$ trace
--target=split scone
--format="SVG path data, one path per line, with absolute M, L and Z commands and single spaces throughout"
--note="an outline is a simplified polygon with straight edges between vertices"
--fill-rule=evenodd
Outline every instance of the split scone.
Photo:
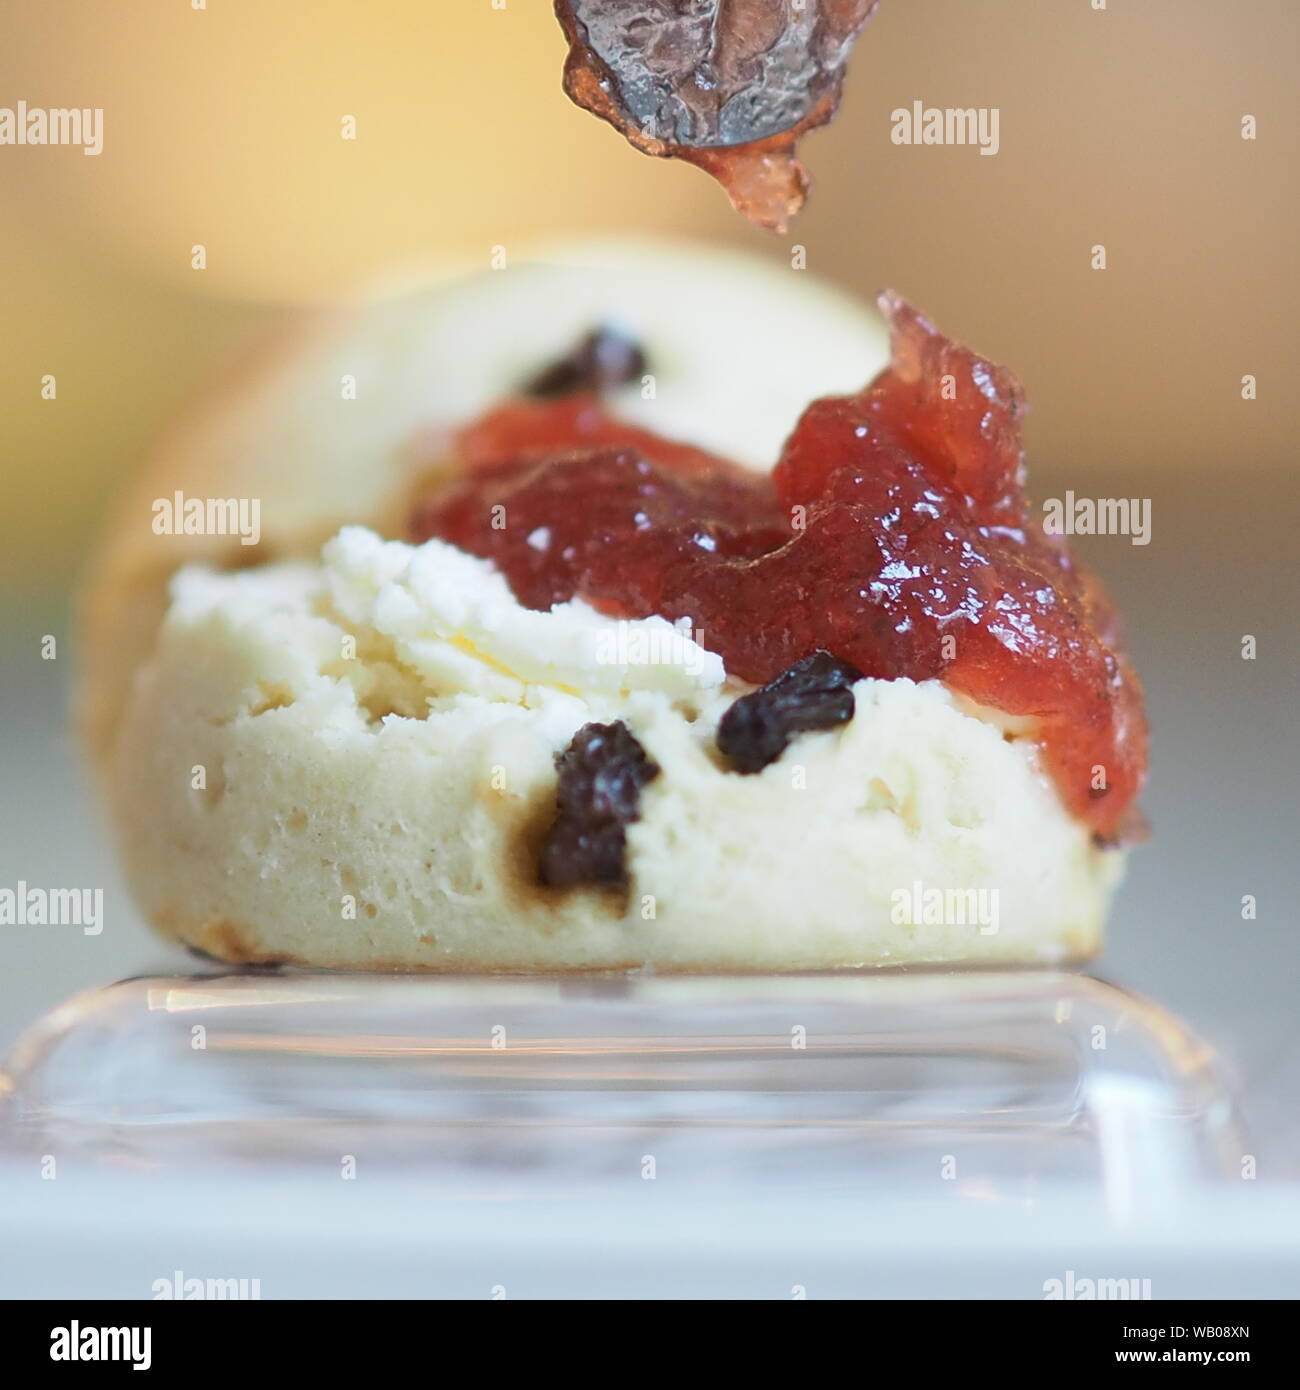
M 1103 595 L 1029 511 L 1019 444 L 1020 387 L 1010 374 L 947 339 L 898 297 L 884 296 L 893 356 L 881 320 L 799 272 L 703 249 L 577 249 L 568 257 L 393 296 L 323 322 L 202 405 L 164 443 L 110 533 L 85 599 L 82 713 L 134 893 L 160 932 L 221 959 L 341 968 L 767 970 L 937 962 L 1058 962 L 1092 955 L 1134 822 L 1146 751 L 1140 696 Z

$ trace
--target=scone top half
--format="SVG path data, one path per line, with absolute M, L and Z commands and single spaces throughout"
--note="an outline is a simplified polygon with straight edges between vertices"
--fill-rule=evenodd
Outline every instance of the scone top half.
M 119 509 L 84 597 L 81 714 L 132 888 L 148 918 L 163 934 L 221 959 L 349 969 L 489 970 L 783 970 L 933 962 L 1058 962 L 1092 955 L 1123 858 L 1061 794 L 1033 726 L 928 676 L 863 677 L 831 651 L 771 697 L 726 665 L 704 625 L 575 597 L 530 606 L 495 560 L 410 526 L 421 505 L 458 480 L 457 442 L 467 425 L 529 388 L 555 398 L 579 346 L 601 327 L 637 350 L 632 368 L 599 383 L 600 410 L 630 426 L 766 473 L 810 401 L 859 392 L 890 360 L 883 322 L 852 300 L 785 266 L 693 248 L 597 246 L 390 295 L 305 324 L 292 340 L 262 354 L 176 423 Z M 575 488 L 556 492 L 556 525 L 592 505 L 574 472 Z M 528 538 L 539 549 L 551 530 L 530 513 Z

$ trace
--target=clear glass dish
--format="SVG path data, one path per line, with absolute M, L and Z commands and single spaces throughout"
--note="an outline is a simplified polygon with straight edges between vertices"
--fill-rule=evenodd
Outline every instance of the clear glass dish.
M 185 1172 L 354 1163 L 452 1188 L 487 1182 L 495 1193 L 566 1194 L 670 1173 L 678 1190 L 767 1189 L 838 1195 L 928 1188 L 974 1202 L 1030 1199 L 1056 1182 L 1100 1194 L 1113 1214 L 1171 1203 L 1183 1188 L 1238 1173 L 1244 1145 L 1210 1051 L 1165 1011 L 1103 982 L 1073 973 L 943 972 L 704 977 L 609 976 L 477 978 L 250 972 L 129 980 L 80 996 L 40 1020 L 18 1042 L 0 1071 L 0 1158 L 57 1153 L 85 1166 Z

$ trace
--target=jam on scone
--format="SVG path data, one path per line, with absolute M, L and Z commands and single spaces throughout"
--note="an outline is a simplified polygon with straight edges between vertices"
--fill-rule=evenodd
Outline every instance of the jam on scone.
M 690 620 L 734 677 L 776 690 L 809 660 L 829 662 L 823 704 L 852 713 L 843 671 L 885 679 L 937 680 L 978 705 L 1027 722 L 1064 805 L 1106 844 L 1132 834 L 1146 763 L 1146 727 L 1138 682 L 1121 649 L 1116 615 L 1100 588 L 1030 511 L 1020 433 L 1025 397 L 1015 376 L 947 337 L 902 298 L 888 292 L 879 301 L 892 329 L 893 362 L 857 394 L 815 400 L 795 426 L 769 476 L 618 420 L 603 407 L 590 372 L 572 371 L 576 391 L 511 399 L 461 432 L 455 445 L 461 468 L 453 480 L 419 499 L 411 520 L 412 540 L 439 537 L 496 563 L 522 604 L 540 610 L 578 596 L 608 615 Z M 763 745 L 780 751 L 781 730 L 776 726 L 746 743 L 732 765 L 743 771 L 763 765 Z M 503 506 L 509 525 L 493 523 Z

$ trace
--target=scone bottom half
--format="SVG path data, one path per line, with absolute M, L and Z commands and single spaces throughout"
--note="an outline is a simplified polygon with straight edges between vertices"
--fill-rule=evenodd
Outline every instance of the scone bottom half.
M 547 352 L 497 352 L 468 390 L 424 421 L 402 385 L 399 413 L 416 417 L 395 444 L 381 442 L 395 408 L 363 407 L 347 445 L 357 470 L 377 445 L 386 458 L 367 505 L 336 511 L 355 483 L 335 439 L 322 493 L 280 508 L 262 564 L 196 532 L 202 563 L 185 563 L 181 536 L 157 556 L 140 536 L 108 546 L 85 606 L 101 658 L 90 662 L 83 707 L 130 883 L 161 932 L 219 960 L 342 969 L 758 971 L 922 964 L 1056 964 L 1092 956 L 1137 818 L 1146 747 L 1140 693 L 1104 595 L 1030 513 L 1018 436 L 1024 393 L 1011 375 L 948 339 L 897 296 L 881 300 L 894 337 L 888 363 L 875 321 L 822 292 L 777 291 L 755 267 L 727 265 L 747 304 L 759 280 L 808 343 L 854 343 L 858 385 L 844 381 L 843 353 L 825 363 L 831 397 L 766 362 L 788 418 L 736 428 L 731 454 L 681 360 L 702 290 L 690 261 L 666 254 L 661 283 L 612 260 L 603 277 L 614 310 L 539 327 L 547 276 L 536 282 L 531 323 Z M 359 346 L 438 360 L 465 287 L 387 304 L 284 364 L 193 424 L 183 454 L 208 496 L 257 480 L 224 463 L 244 438 L 273 432 L 298 469 L 326 426 L 307 409 L 313 375 Z M 130 629 L 131 670 L 104 656 L 106 637 Z M 716 397 L 739 418 L 756 383 Z M 715 274 L 708 332 L 722 332 Z M 148 590 L 153 609 L 124 610 Z

